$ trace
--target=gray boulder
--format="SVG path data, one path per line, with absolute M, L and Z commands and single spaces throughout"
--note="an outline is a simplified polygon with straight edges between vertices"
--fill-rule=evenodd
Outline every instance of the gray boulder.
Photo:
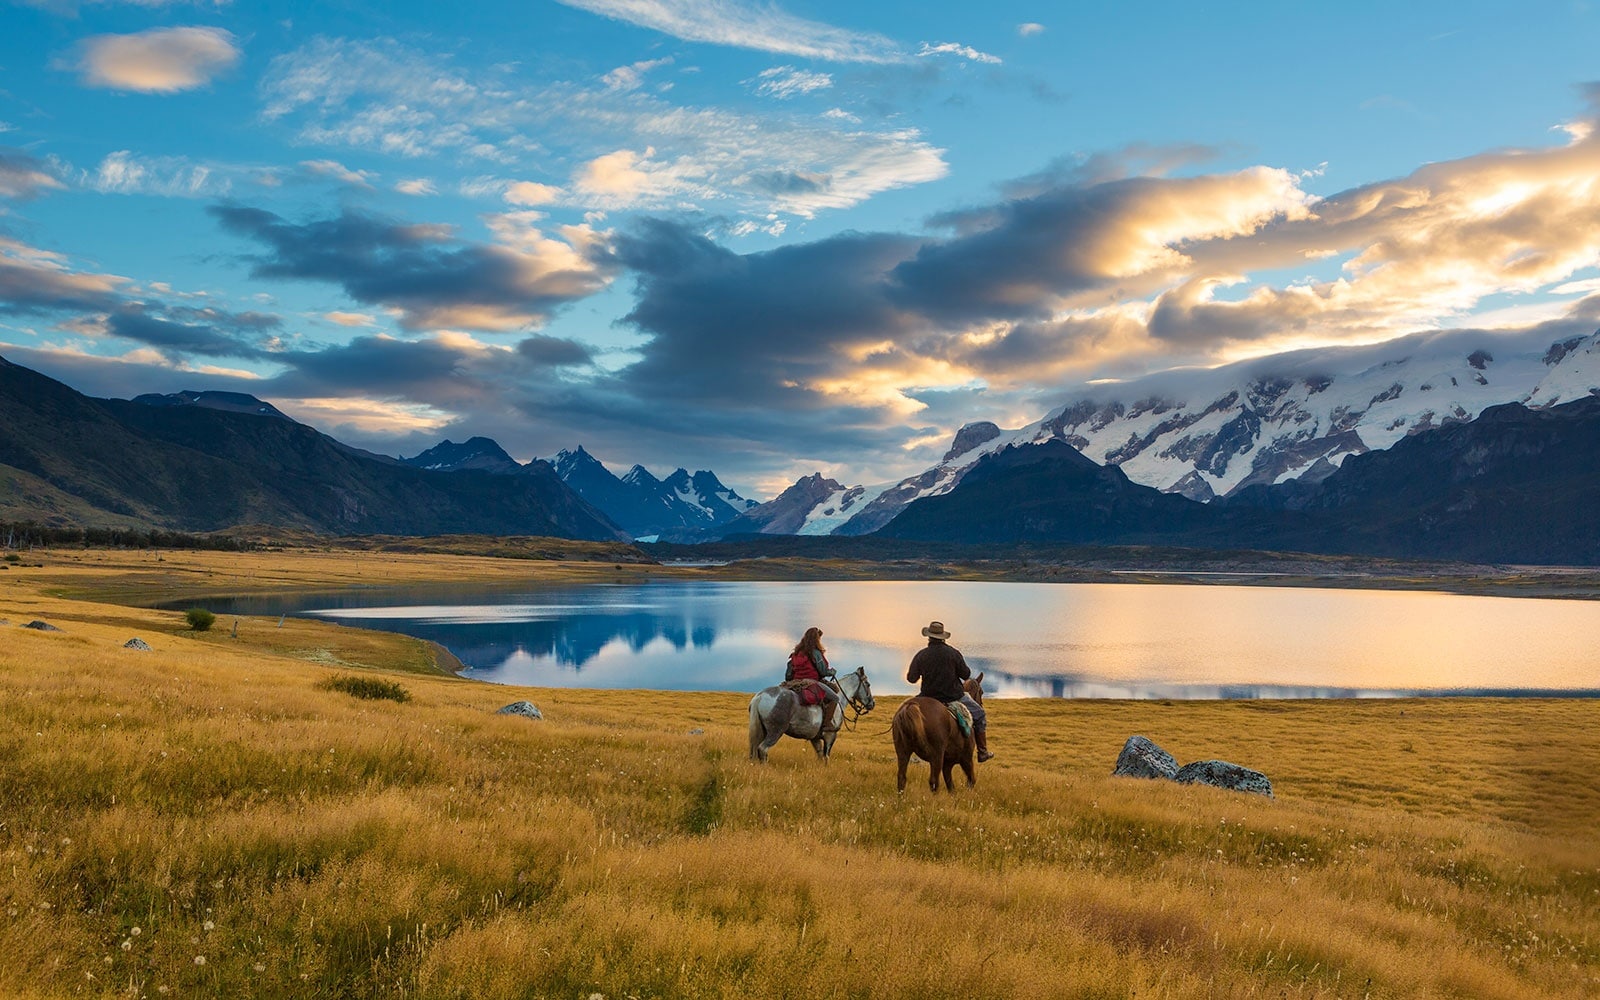
M 1175 758 L 1153 742 L 1139 735 L 1129 737 L 1117 759 L 1112 775 L 1119 776 L 1174 780 L 1180 772 Z
M 143 640 L 135 636 L 123 644 L 123 648 L 146 651 L 151 650 L 151 647 Z
M 34 620 L 22 625 L 23 628 L 49 632 L 60 632 L 64 630 L 41 620 Z
M 1216 760 L 1206 760 L 1188 764 L 1178 770 L 1174 780 L 1183 784 L 1202 784 L 1220 788 L 1274 797 L 1271 782 L 1263 773 L 1228 762 Z
M 542 719 L 542 714 L 538 707 L 526 700 L 512 703 L 498 710 L 496 714 L 517 715 L 533 719 Z

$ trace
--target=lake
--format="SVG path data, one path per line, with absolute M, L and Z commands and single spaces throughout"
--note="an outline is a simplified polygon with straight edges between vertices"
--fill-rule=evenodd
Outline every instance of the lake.
M 1199 585 L 927 582 L 661 582 L 642 584 L 485 589 L 440 587 L 358 591 L 294 598 L 246 598 L 212 606 L 219 614 L 300 615 L 413 635 L 445 645 L 482 681 L 528 686 L 752 691 L 781 680 L 787 653 L 809 625 L 821 626 L 832 664 L 841 670 L 865 666 L 877 693 L 909 692 L 903 674 L 929 620 L 942 620 L 974 670 L 986 671 L 985 689 L 1003 697 L 1148 698 L 1272 698 L 1458 694 L 1600 694 L 1600 602 L 1478 597 L 1436 593 Z

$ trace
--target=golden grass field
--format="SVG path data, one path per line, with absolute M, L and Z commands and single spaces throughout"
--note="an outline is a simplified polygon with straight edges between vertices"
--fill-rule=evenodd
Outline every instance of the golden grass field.
M 222 618 L 210 633 L 187 632 L 181 614 L 108 604 L 217 593 L 446 579 L 602 579 L 656 568 L 367 553 L 55 553 L 0 575 L 0 853 L 0 997 L 1027 997 L 1597 997 L 1600 982 L 1600 702 L 1579 700 L 1216 702 L 992 701 L 993 762 L 980 767 L 978 787 L 935 798 L 918 779 L 896 796 L 887 697 L 822 767 L 804 743 L 784 740 L 765 769 L 746 763 L 746 695 L 509 689 L 442 674 L 429 647 L 409 639 L 306 621 Z M 1220 756 L 1269 773 L 1277 799 L 1108 776 L 1124 738 L 1146 734 L 1183 761 Z M 411 701 L 364 701 L 318 685 L 344 673 L 398 680 Z M 545 711 L 543 722 L 492 713 L 524 696 Z M 48 634 L 16 627 L 37 617 L 66 630 Z M 133 635 L 153 651 L 120 648 Z

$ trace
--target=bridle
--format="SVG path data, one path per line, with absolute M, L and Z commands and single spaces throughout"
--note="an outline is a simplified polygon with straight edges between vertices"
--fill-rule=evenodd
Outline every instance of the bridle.
M 873 706 L 869 706 L 861 697 L 861 692 L 867 685 L 863 667 L 850 673 L 858 678 L 854 694 L 845 694 L 843 682 L 839 681 L 839 692 L 845 698 L 845 703 L 851 710 L 853 714 L 850 718 L 841 720 L 841 729 L 848 731 L 854 731 L 859 718 L 871 711 Z

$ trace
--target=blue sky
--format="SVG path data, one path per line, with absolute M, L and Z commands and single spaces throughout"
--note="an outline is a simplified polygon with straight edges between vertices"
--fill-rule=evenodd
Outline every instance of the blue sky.
M 521 3 L 9 2 L 0 17 L 0 353 L 99 396 L 213 387 L 252 392 L 346 441 L 409 455 L 443 438 L 489 434 L 523 460 L 581 444 L 612 466 L 713 468 L 735 487 L 764 497 L 811 470 L 867 483 L 899 478 L 935 462 L 961 423 L 986 418 L 1011 427 L 1037 419 L 1085 381 L 1458 326 L 1521 327 L 1576 311 L 1600 286 L 1597 12 L 1586 3 L 1107 5 L 533 0 Z

